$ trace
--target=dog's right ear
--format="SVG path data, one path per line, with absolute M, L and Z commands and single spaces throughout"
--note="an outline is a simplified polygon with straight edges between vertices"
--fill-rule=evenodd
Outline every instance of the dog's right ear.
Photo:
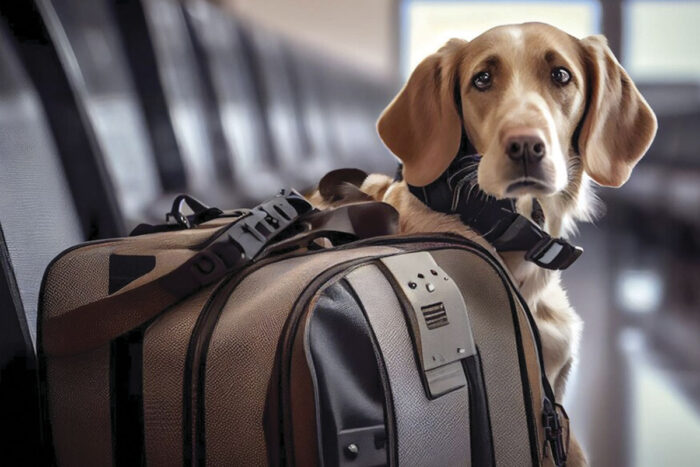
M 404 87 L 382 113 L 377 124 L 378 133 L 385 144 L 404 164 L 404 178 L 410 185 L 423 186 L 435 180 L 447 168 L 459 149 L 462 131 L 462 125 L 455 101 L 455 85 L 459 93 L 459 84 L 458 69 L 463 50 L 468 42 L 458 39 L 452 39 L 437 52 L 423 60 L 415 69 Z

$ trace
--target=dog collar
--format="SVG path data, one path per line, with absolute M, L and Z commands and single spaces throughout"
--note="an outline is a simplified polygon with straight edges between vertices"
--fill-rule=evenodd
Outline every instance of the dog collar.
M 525 251 L 525 259 L 545 269 L 560 270 L 568 268 L 583 252 L 583 248 L 570 244 L 567 240 L 550 236 L 542 227 L 544 223 L 544 215 L 538 202 L 533 198 L 533 218 L 539 225 L 517 212 L 513 199 L 497 199 L 484 193 L 477 185 L 477 167 L 481 156 L 477 154 L 466 138 L 463 138 L 459 153 L 448 168 L 437 180 L 423 187 L 408 185 L 410 192 L 433 210 L 448 214 L 458 214 L 463 222 L 484 237 L 498 252 Z M 400 164 L 396 179 L 402 179 L 402 168 Z

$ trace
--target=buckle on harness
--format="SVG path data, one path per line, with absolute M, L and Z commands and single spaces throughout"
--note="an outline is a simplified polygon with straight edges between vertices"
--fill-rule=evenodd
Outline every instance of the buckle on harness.
M 583 253 L 583 248 L 572 245 L 564 240 L 559 238 L 543 237 L 525 254 L 525 259 L 534 263 L 542 268 L 551 269 L 566 269 Z

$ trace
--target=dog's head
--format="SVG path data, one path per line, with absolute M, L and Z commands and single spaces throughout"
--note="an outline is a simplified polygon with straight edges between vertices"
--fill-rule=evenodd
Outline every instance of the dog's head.
M 547 196 L 563 191 L 581 177 L 581 167 L 598 185 L 620 186 L 627 180 L 634 166 L 647 150 L 656 132 L 656 118 L 648 105 L 608 47 L 604 36 L 593 36 L 579 40 L 554 27 L 539 22 L 492 28 L 470 42 L 454 39 L 419 64 L 404 87 L 384 111 L 378 121 L 378 131 L 385 145 L 404 162 L 404 176 L 408 183 L 419 186 L 432 182 L 448 167 L 458 150 L 463 130 L 482 157 L 478 169 L 478 183 L 482 190 L 496 197 Z

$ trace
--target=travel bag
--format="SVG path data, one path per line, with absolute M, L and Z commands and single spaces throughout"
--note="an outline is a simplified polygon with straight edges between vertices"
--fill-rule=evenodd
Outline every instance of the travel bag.
M 544 374 L 538 333 L 530 312 L 500 261 L 480 245 L 453 234 L 396 235 L 397 213 L 385 203 L 365 202 L 319 212 L 295 191 L 286 191 L 251 210 L 223 211 L 205 206 L 186 196 L 178 197 L 170 214 L 176 223 L 138 227 L 131 237 L 84 243 L 62 253 L 47 267 L 41 291 L 38 347 L 46 442 L 52 446 L 52 462 L 64 466 L 282 465 L 317 466 L 486 466 L 565 465 L 568 432 L 566 415 L 556 401 Z M 193 215 L 182 214 L 182 203 L 190 205 Z

